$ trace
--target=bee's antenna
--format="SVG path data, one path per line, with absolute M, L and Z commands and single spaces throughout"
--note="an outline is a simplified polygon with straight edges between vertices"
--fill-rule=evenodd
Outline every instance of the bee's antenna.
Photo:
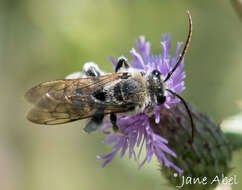
M 179 59 L 174 67 L 167 75 L 164 81 L 165 82 L 169 79 L 180 64 L 184 58 L 188 49 L 192 36 L 192 19 L 191 15 L 189 11 L 187 11 L 187 13 L 189 20 L 189 31 L 187 39 L 181 55 Z
M 192 115 L 187 103 L 186 102 L 181 96 L 169 89 L 166 89 L 167 91 L 181 100 L 181 101 L 184 105 L 186 109 L 190 119 L 192 130 L 192 135 L 191 144 L 193 143 L 194 137 L 195 127 Z

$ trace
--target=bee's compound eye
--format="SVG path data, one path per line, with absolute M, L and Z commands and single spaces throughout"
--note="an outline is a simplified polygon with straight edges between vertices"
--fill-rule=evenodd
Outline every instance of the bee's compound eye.
M 152 73 L 153 76 L 158 77 L 160 76 L 160 72 L 157 70 L 153 70 Z
M 164 94 L 158 93 L 157 96 L 157 100 L 158 104 L 163 104 L 166 100 L 166 96 L 162 95 Z

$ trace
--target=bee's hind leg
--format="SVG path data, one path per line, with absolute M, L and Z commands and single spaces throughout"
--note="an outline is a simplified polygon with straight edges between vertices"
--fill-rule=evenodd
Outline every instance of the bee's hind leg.
M 88 62 L 83 65 L 83 71 L 81 72 L 77 72 L 70 74 L 64 78 L 69 79 L 74 79 L 90 77 L 91 76 L 96 77 L 101 76 L 107 74 L 101 70 L 98 66 L 98 65 L 93 62 Z
M 85 132 L 89 133 L 99 130 L 97 129 L 101 129 L 103 123 L 104 115 L 104 111 L 96 111 L 96 112 L 89 122 L 87 124 L 84 129 Z
M 115 72 L 117 72 L 121 70 L 121 69 L 125 69 L 126 70 L 130 68 L 130 65 L 125 57 L 121 56 L 123 57 L 119 57 L 118 60 L 115 70 Z
M 98 65 L 93 62 L 88 62 L 84 64 L 83 69 L 83 75 L 84 77 L 95 76 L 100 76 L 105 74 L 98 66 Z
M 119 128 L 117 124 L 117 118 L 116 114 L 112 113 L 110 115 L 110 120 L 112 124 L 112 128 L 115 133 L 118 133 L 119 132 Z

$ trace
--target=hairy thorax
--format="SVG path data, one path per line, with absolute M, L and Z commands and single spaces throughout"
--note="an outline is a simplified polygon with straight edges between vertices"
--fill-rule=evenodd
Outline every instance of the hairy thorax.
M 148 106 L 149 102 L 149 98 L 148 94 L 146 81 L 142 75 L 141 73 L 136 71 L 137 72 L 130 72 L 130 77 L 116 81 L 111 85 L 105 87 L 104 91 L 107 95 L 106 98 L 107 96 L 106 102 L 110 102 L 121 105 L 133 103 L 135 105 L 134 108 L 133 112 L 138 113 L 143 112 L 146 106 Z

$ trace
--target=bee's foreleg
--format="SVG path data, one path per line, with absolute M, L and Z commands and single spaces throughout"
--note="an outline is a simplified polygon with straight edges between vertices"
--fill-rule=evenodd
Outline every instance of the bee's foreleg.
M 100 128 L 101 128 L 103 121 L 104 115 L 104 111 L 102 110 L 103 111 L 97 110 L 99 111 L 96 111 L 94 115 L 91 119 L 87 124 L 84 129 L 85 132 L 90 133 L 96 131 Z
M 113 130 L 115 133 L 119 132 L 119 128 L 117 124 L 117 118 L 116 114 L 112 113 L 110 115 L 110 122 L 111 120 Z
M 125 57 L 119 57 L 117 65 L 115 69 L 115 72 L 117 72 L 121 70 L 122 68 L 127 69 L 131 68 L 130 67 L 130 65 Z

